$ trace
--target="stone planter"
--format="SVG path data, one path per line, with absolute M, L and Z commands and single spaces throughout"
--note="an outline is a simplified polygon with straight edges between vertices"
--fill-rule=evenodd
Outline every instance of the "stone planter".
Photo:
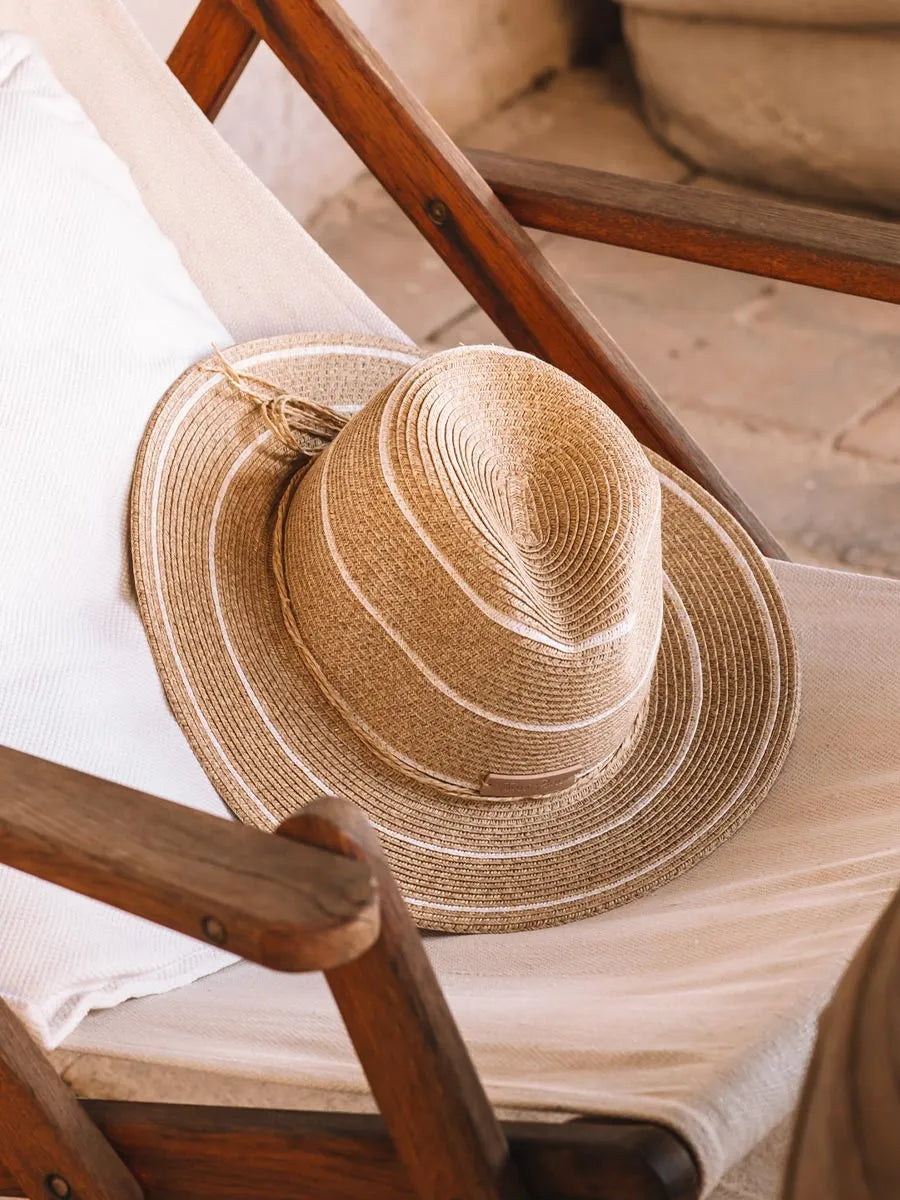
M 900 211 L 900 0 L 624 0 L 626 35 L 644 96 L 647 117 L 658 135 L 680 154 L 714 174 L 807 197 Z

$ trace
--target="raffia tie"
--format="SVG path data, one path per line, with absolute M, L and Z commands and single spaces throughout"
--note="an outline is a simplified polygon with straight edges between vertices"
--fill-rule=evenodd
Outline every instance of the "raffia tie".
M 347 423 L 347 417 L 324 405 L 287 391 L 261 377 L 235 369 L 226 359 L 218 347 L 213 343 L 217 366 L 201 368 L 210 373 L 222 373 L 236 390 L 259 407 L 263 420 L 275 438 L 292 451 L 314 458 L 336 435 Z

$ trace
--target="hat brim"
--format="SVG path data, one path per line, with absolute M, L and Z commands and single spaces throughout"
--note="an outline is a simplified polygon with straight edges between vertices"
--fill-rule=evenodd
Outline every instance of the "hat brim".
M 585 779 L 557 796 L 500 802 L 461 800 L 413 782 L 373 755 L 323 697 L 285 628 L 271 566 L 272 531 L 279 498 L 297 469 L 297 459 L 272 436 L 255 405 L 237 393 L 209 359 L 188 370 L 165 395 L 152 418 L 139 453 L 132 497 L 132 543 L 136 586 L 145 626 L 170 704 L 206 772 L 233 813 L 249 823 L 269 829 L 323 791 L 358 802 L 374 824 L 414 919 L 424 927 L 452 931 L 508 931 L 569 921 L 622 903 L 682 873 L 735 832 L 760 803 L 785 760 L 800 705 L 797 661 L 784 603 L 766 561 L 734 519 L 683 473 L 651 454 L 662 485 L 662 547 L 666 579 L 662 639 L 642 726 L 612 775 Z M 234 346 L 224 353 L 230 364 L 320 402 L 351 411 L 422 357 L 412 346 L 372 338 L 295 335 Z

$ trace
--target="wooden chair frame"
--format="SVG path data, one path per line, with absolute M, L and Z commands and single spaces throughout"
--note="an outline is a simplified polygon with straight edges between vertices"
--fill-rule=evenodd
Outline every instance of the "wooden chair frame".
M 0 1194 L 87 1200 L 314 1197 L 318 1200 L 589 1200 L 691 1200 L 699 1191 L 699 1172 L 689 1150 L 672 1131 L 647 1123 L 597 1119 L 548 1124 L 497 1122 L 374 836 L 354 806 L 326 796 L 282 824 L 275 836 L 227 822 L 18 753 L 0 748 L 0 861 L 281 971 L 323 969 L 372 1089 L 382 1117 L 77 1100 L 9 1009 L 0 1001 Z M 333 0 L 202 0 L 169 60 L 172 69 L 210 119 L 216 115 L 261 38 L 268 43 L 515 346 L 542 355 L 602 395 L 641 439 L 692 475 L 729 508 L 767 555 L 784 553 L 529 238 L 520 224 L 895 302 L 900 300 L 900 235 L 889 224 L 725 196 L 482 152 L 463 155 L 383 63 Z

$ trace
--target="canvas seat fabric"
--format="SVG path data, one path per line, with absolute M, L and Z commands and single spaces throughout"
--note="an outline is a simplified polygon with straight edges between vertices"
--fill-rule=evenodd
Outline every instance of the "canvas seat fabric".
M 748 1153 L 771 1164 L 768 1136 L 790 1112 L 820 1009 L 845 963 L 897 884 L 900 777 L 900 680 L 894 666 L 900 584 L 802 567 L 776 566 L 797 630 L 804 680 L 803 715 L 789 763 L 763 808 L 734 840 L 680 880 L 622 909 L 557 930 L 429 940 L 430 952 L 492 1098 L 506 1109 L 555 1115 L 608 1112 L 665 1121 L 681 1131 L 698 1151 L 708 1188 Z M 59 76 L 130 169 L 154 218 L 177 246 L 190 274 L 236 341 L 294 330 L 335 330 L 399 336 L 392 323 L 351 283 L 236 159 L 186 98 L 114 0 L 84 0 L 59 7 L 50 0 L 0 0 L 0 25 L 37 37 Z M 243 963 L 170 994 L 138 1000 L 89 1016 L 53 1056 L 58 1067 L 81 1093 L 101 1096 L 346 1109 L 366 1102 L 364 1083 L 321 976 L 283 976 Z
M 660 1121 L 677 1129 L 697 1151 L 709 1188 L 767 1137 L 792 1109 L 820 1011 L 844 966 L 900 880 L 900 674 L 896 669 L 896 630 L 900 625 L 900 583 L 796 565 L 775 564 L 797 634 L 803 677 L 803 704 L 797 736 L 785 767 L 762 807 L 734 839 L 680 879 L 615 911 L 562 927 L 521 933 L 427 938 L 430 954 L 493 1102 L 506 1109 L 552 1114 L 619 1114 Z M 55 1055 L 64 1076 L 81 1092 L 99 1096 L 284 1107 L 350 1108 L 365 1105 L 365 1083 L 322 977 L 281 975 L 243 963 L 177 991 L 90 1015 Z

